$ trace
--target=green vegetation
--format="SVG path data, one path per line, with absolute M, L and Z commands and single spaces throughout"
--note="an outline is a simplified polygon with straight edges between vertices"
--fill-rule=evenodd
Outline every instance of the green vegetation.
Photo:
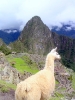
M 75 91 L 75 73 L 73 73 L 72 76 L 72 86 Z
M 62 100 L 60 99 L 64 97 L 61 93 L 55 92 L 55 96 L 53 98 L 52 96 L 50 100 Z
M 12 64 L 10 65 L 14 67 L 20 72 L 23 73 L 24 71 L 29 72 L 33 74 L 36 74 L 34 73 L 38 72 L 37 64 L 31 60 L 28 56 L 17 57 L 13 57 L 10 55 L 8 56 L 7 57 L 8 61 Z
M 49 100 L 61 100 L 61 97 L 53 97 Z
M 74 57 L 75 53 L 73 49 L 72 48 L 70 53 L 70 51 L 65 49 L 66 50 L 60 50 L 59 52 L 61 55 L 61 63 L 67 67 L 75 71 L 75 66 Z M 70 54 L 70 55 L 69 56 L 69 54 Z M 71 58 L 71 59 L 70 60 L 70 58 Z
M 57 86 L 59 84 L 60 83 L 56 80 L 55 82 Z
M 7 92 L 11 89 L 15 89 L 14 90 L 16 89 L 16 85 L 8 83 L 7 83 L 4 81 L 0 80 L 0 91 L 3 92 Z
M 63 96 L 62 91 L 65 91 L 67 89 L 62 87 L 61 89 L 60 89 L 55 92 L 53 98 L 52 96 L 50 100 L 62 100 L 60 99 L 64 100 L 63 97 L 64 99 L 64 94 Z M 59 84 L 59 83 L 56 79 L 56 85 L 60 85 Z M 58 86 L 55 87 L 57 88 Z
M 64 96 L 60 93 L 56 92 L 55 95 L 57 97 L 62 97 Z
M 23 44 L 23 42 L 22 44 L 19 40 L 17 41 L 16 41 L 12 43 L 11 42 L 9 46 L 13 49 L 11 50 L 14 51 L 18 53 L 23 52 L 26 50 Z
M 11 52 L 11 50 L 7 48 L 7 47 L 4 43 L 1 47 L 0 45 L 0 51 L 1 51 L 6 55 L 10 54 Z

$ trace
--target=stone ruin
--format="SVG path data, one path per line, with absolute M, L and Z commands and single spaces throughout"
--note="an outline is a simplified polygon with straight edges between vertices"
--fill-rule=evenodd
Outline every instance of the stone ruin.
M 9 62 L 5 59 L 5 55 L 1 52 L 0 53 L 0 80 L 3 80 L 9 83 L 11 83 L 16 84 L 25 79 L 31 75 L 32 74 L 25 71 L 24 70 L 24 74 L 19 73 L 15 68 L 11 67 Z
M 7 65 L 4 65 L 4 69 L 3 66 L 0 66 L 0 80 L 3 80 L 9 83 L 13 83 L 16 84 L 19 83 L 19 79 L 17 79 L 18 77 L 17 77 L 17 71 L 14 71 L 13 68 L 8 63 Z M 1 65 L 1 64 L 0 64 Z M 16 72 L 16 73 L 15 73 Z M 16 75 L 15 75 L 16 74 Z
M 62 90 L 62 94 L 66 94 L 66 93 L 70 95 L 75 92 L 73 88 L 72 87 L 72 71 L 71 69 L 69 73 L 68 70 L 68 69 L 60 63 L 58 63 L 59 65 L 59 67 L 56 63 L 55 72 L 55 79 L 58 80 L 56 81 L 60 83 L 55 86 L 59 87 L 55 90 L 58 91 L 60 91 L 62 87 L 64 89 L 64 93 Z

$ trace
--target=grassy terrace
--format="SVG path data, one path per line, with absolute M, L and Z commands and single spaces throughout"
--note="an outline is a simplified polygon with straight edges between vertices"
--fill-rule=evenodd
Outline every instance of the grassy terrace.
M 7 92 L 11 89 L 15 90 L 16 89 L 16 85 L 8 83 L 7 83 L 4 81 L 0 80 L 0 91 L 3 92 Z
M 18 70 L 19 72 L 23 73 L 24 71 L 29 72 L 33 74 L 36 74 L 34 73 L 38 72 L 37 64 L 31 60 L 28 56 L 16 57 L 14 57 L 10 55 L 8 55 L 7 58 L 11 65 L 12 66 Z

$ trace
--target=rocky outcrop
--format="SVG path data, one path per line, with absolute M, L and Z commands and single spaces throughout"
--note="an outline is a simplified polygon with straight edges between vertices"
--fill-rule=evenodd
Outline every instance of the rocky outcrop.
M 43 23 L 40 17 L 36 16 L 34 17 L 30 20 L 28 22 L 24 28 L 19 38 L 19 39 L 23 44 L 24 42 L 24 46 L 28 52 L 38 54 L 47 54 L 45 53 L 49 51 L 52 46 L 53 48 L 53 44 L 51 36 L 51 32 L 47 26 Z
M 31 75 L 33 75 L 31 73 L 24 71 L 24 74 L 23 74 L 18 71 L 13 67 L 11 65 L 6 58 L 6 57 L 1 51 L 0 53 L 0 80 L 6 81 L 8 83 L 16 84 L 25 79 Z M 15 54 L 11 54 L 11 55 L 15 55 L 16 56 Z M 22 56 L 23 56 L 23 55 L 22 54 Z
M 9 63 L 6 59 L 4 54 L 0 52 L 0 80 L 3 80 L 10 83 L 14 83 L 14 78 L 15 80 L 14 75 L 14 70 L 16 70 L 12 68 Z

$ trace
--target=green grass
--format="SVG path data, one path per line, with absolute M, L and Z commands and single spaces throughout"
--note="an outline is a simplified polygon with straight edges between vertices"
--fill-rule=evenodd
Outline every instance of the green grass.
M 57 86 L 59 84 L 60 83 L 56 80 L 55 82 Z
M 63 95 L 61 93 L 57 92 L 55 93 L 56 97 L 63 97 Z
M 7 83 L 4 81 L 0 80 L 0 91 L 3 92 L 7 92 L 11 89 L 15 89 L 14 90 L 16 89 L 16 85 L 8 83 Z
M 75 73 L 72 73 L 72 86 L 75 91 Z
M 8 61 L 12 64 L 10 65 L 14 67 L 20 72 L 23 73 L 24 71 L 29 72 L 33 74 L 34 74 L 39 71 L 38 70 L 36 63 L 34 62 L 30 59 L 28 58 L 30 57 L 24 56 L 20 57 L 16 57 L 16 58 L 11 56 L 11 55 L 7 57 Z
M 61 97 L 53 97 L 49 100 L 61 100 Z
M 62 100 L 60 99 L 64 97 L 64 96 L 58 92 L 55 92 L 55 97 L 51 97 L 51 99 L 49 100 Z

